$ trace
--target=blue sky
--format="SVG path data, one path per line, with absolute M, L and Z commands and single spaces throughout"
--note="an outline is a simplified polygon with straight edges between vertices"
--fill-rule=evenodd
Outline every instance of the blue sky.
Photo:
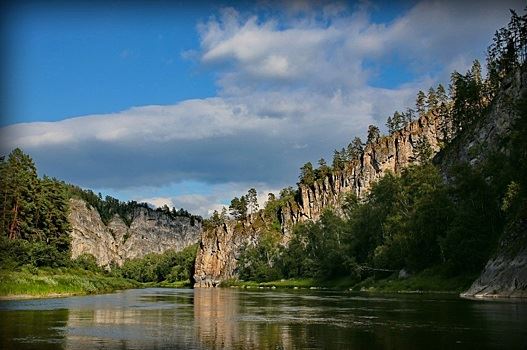
M 447 84 L 449 75 L 455 69 L 464 72 L 475 58 L 484 59 L 484 52 L 495 30 L 508 22 L 508 7 L 522 11 L 522 1 L 484 1 L 476 3 L 446 1 L 338 2 L 261 2 L 254 5 L 250 2 L 182 4 L 161 2 L 128 4 L 115 2 L 41 4 L 27 1 L 3 9 L 2 112 L 0 121 L 1 153 L 19 146 L 33 157 L 40 172 L 123 199 L 147 200 L 156 204 L 166 203 L 205 215 L 254 186 L 262 194 L 295 184 L 299 166 L 306 162 L 331 157 L 333 149 L 343 147 L 355 136 L 363 136 L 368 124 L 384 125 L 385 118 L 396 110 L 412 105 L 417 91 L 439 83 Z

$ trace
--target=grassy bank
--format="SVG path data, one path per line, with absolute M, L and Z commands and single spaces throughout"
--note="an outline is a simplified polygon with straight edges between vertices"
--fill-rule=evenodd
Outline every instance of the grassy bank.
M 459 293 L 467 289 L 477 276 L 468 276 L 447 277 L 443 274 L 435 270 L 430 269 L 408 277 L 400 279 L 395 274 L 386 278 L 376 279 L 372 277 L 366 279 L 358 283 L 356 279 L 348 277 L 327 280 L 307 279 L 300 279 L 282 280 L 266 282 L 244 281 L 231 280 L 225 281 L 220 285 L 224 287 L 251 288 L 267 288 L 314 289 L 348 290 L 359 291 L 401 293 L 408 292 L 444 292 Z
M 114 277 L 103 274 L 76 268 L 37 268 L 28 266 L 12 271 L 4 270 L 0 270 L 0 298 L 5 299 L 10 299 L 36 297 L 48 297 L 92 294 L 110 292 L 117 290 L 137 287 L 141 287 L 140 283 L 130 280 L 118 277 Z

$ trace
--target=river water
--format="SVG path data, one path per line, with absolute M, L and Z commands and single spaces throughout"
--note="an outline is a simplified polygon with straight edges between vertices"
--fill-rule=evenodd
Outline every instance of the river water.
M 465 349 L 470 348 L 487 349 L 527 349 L 527 302 L 476 301 L 463 299 L 449 295 L 387 295 L 301 290 L 187 289 L 150 288 L 130 290 L 104 295 L 0 302 L 0 349 L 281 349 Z

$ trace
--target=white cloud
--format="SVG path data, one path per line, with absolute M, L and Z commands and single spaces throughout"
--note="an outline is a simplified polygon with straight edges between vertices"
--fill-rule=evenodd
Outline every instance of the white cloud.
M 330 4 L 320 7 L 308 2 L 289 3 L 285 12 L 264 17 L 241 13 L 229 8 L 198 26 L 201 42 L 199 51 L 189 51 L 183 55 L 217 71 L 218 97 L 183 101 L 175 105 L 134 107 L 117 113 L 77 117 L 57 122 L 16 124 L 0 129 L 2 154 L 18 146 L 32 155 L 43 172 L 87 187 L 122 189 L 143 186 L 158 186 L 190 180 L 208 182 L 214 187 L 211 193 L 153 197 L 146 198 L 152 204 L 184 207 L 193 212 L 206 215 L 236 195 L 244 194 L 248 188 L 257 186 L 260 193 L 295 183 L 298 169 L 304 162 L 330 156 L 333 149 L 345 146 L 355 135 L 364 135 L 368 124 L 384 125 L 384 119 L 395 110 L 412 105 L 416 91 L 441 81 L 445 83 L 452 69 L 465 70 L 473 58 L 481 58 L 494 30 L 507 23 L 509 7 L 521 9 L 520 1 L 498 2 L 482 2 L 468 6 L 463 2 L 426 1 L 418 4 L 388 23 L 376 23 L 371 20 L 369 6 L 362 6 L 354 11 L 342 4 Z M 408 73 L 402 84 L 391 88 L 372 87 L 371 80 L 378 74 L 403 67 Z
M 171 209 L 174 205 L 172 199 L 169 197 L 154 197 L 152 198 L 142 198 L 137 200 L 137 202 L 142 203 L 147 203 L 152 205 L 156 207 L 157 208 L 162 207 L 166 204 Z

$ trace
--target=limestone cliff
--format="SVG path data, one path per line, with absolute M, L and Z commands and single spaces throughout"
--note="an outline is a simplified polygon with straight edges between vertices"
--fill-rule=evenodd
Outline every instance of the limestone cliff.
M 317 181 L 311 186 L 299 185 L 300 199 L 297 203 L 291 203 L 282 210 L 282 224 L 286 233 L 291 226 L 298 222 L 319 219 L 325 208 L 331 207 L 336 208 L 340 206 L 343 194 L 353 193 L 360 198 L 366 194 L 372 184 L 385 175 L 387 171 L 398 173 L 410 164 L 416 161 L 416 145 L 421 139 L 426 139 L 434 154 L 439 151 L 443 138 L 442 124 L 439 117 L 431 113 L 409 124 L 404 128 L 388 136 L 382 137 L 375 143 L 367 144 L 361 156 L 347 164 L 343 171 L 335 172 L 322 180 Z
M 336 172 L 325 178 L 317 181 L 311 186 L 300 185 L 299 190 L 300 195 L 298 200 L 291 200 L 280 208 L 280 222 L 283 234 L 283 241 L 287 242 L 292 226 L 297 223 L 308 220 L 317 220 L 325 208 L 332 207 L 338 210 L 342 197 L 347 193 L 353 193 L 361 197 L 367 192 L 373 182 L 379 179 L 388 171 L 398 173 L 410 164 L 416 161 L 416 146 L 421 139 L 426 138 L 434 153 L 438 151 L 443 140 L 443 133 L 440 118 L 433 114 L 428 114 L 409 124 L 405 128 L 366 146 L 360 158 L 348 163 L 343 171 Z M 254 244 L 258 241 L 259 233 L 259 228 L 266 225 L 254 225 L 254 220 L 265 220 L 265 218 L 253 216 L 240 223 L 230 221 L 221 226 L 204 230 L 196 260 L 195 279 L 197 287 L 205 287 L 216 286 L 223 280 L 236 277 L 236 270 L 237 258 L 240 253 L 239 249 L 247 244 Z
M 180 250 L 190 245 L 198 242 L 201 232 L 201 225 L 198 221 L 193 225 L 188 217 L 180 217 L 173 219 L 162 213 L 139 206 L 134 214 L 134 218 L 129 227 L 123 221 L 119 216 L 115 215 L 107 225 L 103 223 L 97 210 L 88 206 L 82 199 L 70 199 L 69 219 L 72 229 L 71 234 L 72 240 L 71 244 L 72 258 L 75 258 L 84 253 L 93 254 L 100 266 L 109 266 L 113 263 L 120 265 L 127 259 L 142 257 L 149 253 L 160 253 L 170 249 Z
M 457 159 L 477 164 L 484 160 L 486 152 L 480 150 L 491 150 L 506 153 L 507 149 L 506 136 L 510 133 L 513 122 L 517 116 L 513 107 L 514 103 L 521 97 L 527 98 L 527 72 L 517 71 L 515 75 L 509 78 L 505 83 L 504 89 L 497 97 L 489 114 L 477 124 L 475 128 L 469 133 L 464 134 L 462 139 L 443 156 L 442 166 L 447 166 L 450 161 Z M 487 263 L 480 276 L 462 296 L 467 297 L 527 297 L 527 221 L 524 216 L 517 219 L 512 229 L 507 229 L 498 246 L 497 250 Z
M 243 247 L 247 244 L 256 244 L 264 219 L 260 212 L 254 215 L 249 216 L 245 221 L 239 221 L 229 220 L 218 226 L 206 229 L 202 233 L 200 245 L 195 265 L 195 273 L 194 278 L 196 287 L 216 287 L 224 280 L 235 278 L 237 261 Z

